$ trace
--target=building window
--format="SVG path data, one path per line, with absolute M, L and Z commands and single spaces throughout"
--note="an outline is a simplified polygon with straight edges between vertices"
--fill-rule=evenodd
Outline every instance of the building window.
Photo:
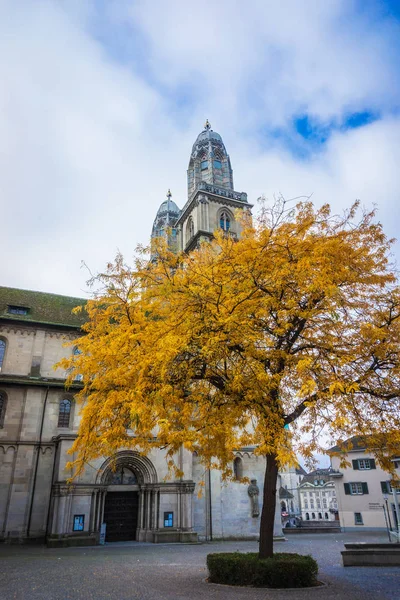
M 0 339 L 0 373 L 1 371 L 4 360 L 6 347 L 6 342 L 4 339 Z
M 111 473 L 107 480 L 108 485 L 135 485 L 138 483 L 137 478 L 134 472 L 129 468 L 122 466 Z
M 308 502 L 306 498 L 304 501 L 304 505 L 305 509 L 308 509 Z
M 8 305 L 8 307 L 7 311 L 9 314 L 20 315 L 27 315 L 29 311 L 29 308 L 27 307 L 20 306 Z
M 368 486 L 366 482 L 353 482 L 351 483 L 346 483 L 344 484 L 345 494 L 348 495 L 359 495 L 368 494 Z
M 220 160 L 214 160 L 213 163 L 214 168 L 219 169 L 223 168 L 222 167 L 222 164 Z
M 187 233 L 187 240 L 189 241 L 194 235 L 194 223 L 192 217 L 189 217 L 187 224 L 187 229 L 186 227 Z
M 234 476 L 235 480 L 240 480 L 243 476 L 243 465 L 242 460 L 240 457 L 236 457 L 233 462 L 233 466 Z
M 164 512 L 164 527 L 173 527 L 173 512 Z
M 314 519 L 315 521 L 315 513 L 313 512 L 311 516 L 313 521 Z
M 75 356 L 79 356 L 81 353 L 81 351 L 76 345 L 73 349 L 73 355 Z M 83 375 L 78 373 L 78 374 L 75 375 L 74 380 L 75 381 L 82 381 L 83 379 Z
M 230 218 L 228 214 L 225 211 L 221 213 L 220 218 L 220 227 L 223 231 L 227 231 L 226 232 L 230 230 Z
M 202 170 L 207 170 L 208 168 L 208 160 L 205 160 L 201 161 L 201 170 L 204 171 Z
M 393 492 L 393 488 L 390 481 L 382 481 L 381 484 L 382 493 L 387 494 L 392 494 Z M 400 492 L 400 487 L 396 487 L 396 491 L 398 495 Z
M 353 469 L 358 470 L 365 470 L 376 469 L 375 459 L 353 459 L 352 462 L 353 465 Z
M 310 520 L 310 517 L 308 511 L 305 516 L 306 516 L 306 520 Z
M 7 399 L 6 393 L 0 390 L 0 428 L 2 428 L 3 427 L 5 414 Z
M 69 428 L 71 409 L 71 404 L 72 404 L 70 399 L 64 398 L 66 399 L 61 400 L 60 403 L 59 408 L 58 427 L 63 428 Z
M 318 514 L 318 519 L 322 520 L 323 516 L 322 518 L 322 514 L 320 511 Z
M 314 500 L 312 497 L 310 500 L 310 508 L 313 509 L 314 507 Z
M 363 525 L 363 523 L 362 514 L 357 512 L 355 514 L 354 512 L 355 521 L 355 525 Z

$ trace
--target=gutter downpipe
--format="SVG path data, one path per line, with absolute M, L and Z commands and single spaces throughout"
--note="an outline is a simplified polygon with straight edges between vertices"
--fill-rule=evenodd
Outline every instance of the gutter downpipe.
M 39 441 L 36 447 L 36 452 L 37 450 L 35 465 L 32 491 L 30 505 L 27 527 L 27 538 L 29 538 L 31 523 L 35 491 L 36 487 L 37 475 L 39 460 L 44 422 L 45 414 L 49 390 L 49 386 L 47 386 L 42 413 L 40 430 L 39 437 Z

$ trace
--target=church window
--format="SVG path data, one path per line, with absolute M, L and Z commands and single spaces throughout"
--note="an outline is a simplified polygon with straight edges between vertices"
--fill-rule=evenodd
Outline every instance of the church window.
M 81 350 L 77 347 L 75 346 L 73 349 L 73 355 L 76 356 L 80 355 L 81 354 Z M 81 374 L 76 374 L 74 380 L 77 381 L 82 381 L 83 379 L 83 375 Z
M 63 428 L 68 428 L 70 423 L 71 407 L 72 403 L 70 399 L 65 398 L 60 401 L 59 410 L 58 427 Z
M 190 217 L 187 224 L 187 239 L 190 240 L 194 235 L 194 223 L 192 217 Z
M 4 339 L 0 339 L 0 372 L 3 365 L 6 347 L 6 342 Z
M 220 228 L 227 232 L 228 231 L 230 230 L 230 218 L 227 212 L 226 213 L 225 211 L 221 213 L 220 218 Z
M 6 393 L 0 390 L 0 428 L 2 428 L 4 423 L 4 419 L 6 407 L 7 398 Z
M 222 168 L 222 164 L 220 160 L 214 160 L 213 163 L 214 168 L 220 169 Z
M 138 483 L 137 478 L 134 472 L 130 469 L 126 467 L 122 466 L 111 473 L 107 483 L 110 485 L 133 485 Z
M 235 480 L 240 480 L 243 476 L 243 465 L 242 460 L 240 457 L 236 457 L 233 462 L 233 466 L 234 476 Z
M 205 160 L 201 161 L 201 170 L 204 171 L 202 170 L 207 170 L 208 168 L 208 160 Z

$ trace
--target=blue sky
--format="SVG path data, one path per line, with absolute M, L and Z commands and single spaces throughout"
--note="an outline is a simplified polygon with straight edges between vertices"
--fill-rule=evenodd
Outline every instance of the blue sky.
M 96 273 L 121 249 L 129 261 L 137 243 L 147 243 L 156 210 L 170 187 L 175 201 L 181 208 L 186 200 L 186 171 L 191 147 L 207 117 L 223 138 L 232 161 L 236 190 L 247 192 L 252 203 L 263 194 L 269 200 L 279 193 L 288 198 L 312 194 L 315 204 L 329 203 L 339 212 L 359 198 L 368 209 L 375 205 L 389 236 L 397 237 L 400 214 L 400 3 L 396 0 L 303 0 L 250 0 L 245 3 L 238 0 L 190 2 L 182 0 L 36 0 L 0 0 L 0 51 L 4 58 L 0 66 L 0 170 L 3 236 L 0 284 L 75 295 L 85 295 L 88 272 L 80 266 L 83 259 Z

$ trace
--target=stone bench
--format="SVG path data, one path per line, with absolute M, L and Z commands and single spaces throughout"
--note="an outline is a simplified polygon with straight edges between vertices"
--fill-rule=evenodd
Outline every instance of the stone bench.
M 345 550 L 341 552 L 343 564 L 344 567 L 353 566 L 400 566 L 400 544 L 382 543 L 349 543 L 345 545 Z

